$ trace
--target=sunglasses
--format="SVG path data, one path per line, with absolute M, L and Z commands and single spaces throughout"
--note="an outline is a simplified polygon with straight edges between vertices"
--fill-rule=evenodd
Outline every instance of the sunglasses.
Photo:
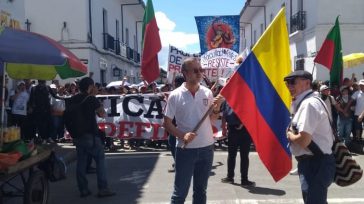
M 202 69 L 195 69 L 192 71 L 196 74 L 201 73 L 203 73 L 204 70 Z
M 293 78 L 291 79 L 287 79 L 285 82 L 288 87 L 289 85 L 292 86 L 296 85 L 298 81 L 299 80 L 295 80 L 299 78 L 297 78 Z

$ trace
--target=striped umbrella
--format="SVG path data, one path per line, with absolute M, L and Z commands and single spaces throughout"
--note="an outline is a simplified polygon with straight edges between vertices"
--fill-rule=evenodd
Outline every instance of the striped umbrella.
M 18 79 L 34 79 L 49 80 L 54 79 L 58 74 L 61 79 L 84 76 L 87 72 L 87 68 L 73 53 L 51 38 L 35 33 L 22 30 L 5 27 L 0 27 L 0 63 L 2 67 L 6 67 L 6 71 L 11 78 Z

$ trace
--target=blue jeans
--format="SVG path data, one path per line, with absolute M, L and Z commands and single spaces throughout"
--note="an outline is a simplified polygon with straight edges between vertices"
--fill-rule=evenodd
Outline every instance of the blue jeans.
M 352 118 L 347 118 L 341 117 L 339 116 L 338 122 L 337 127 L 338 125 L 338 134 L 341 140 L 342 139 L 343 139 L 346 145 L 349 141 L 350 143 L 350 136 L 352 128 Z
M 192 177 L 193 177 L 193 203 L 198 204 L 202 204 L 206 203 L 206 192 L 207 188 L 208 180 L 212 166 L 213 158 L 213 145 L 205 147 L 199 148 L 184 149 L 180 148 L 176 148 L 175 173 L 174 191 L 171 199 L 171 203 L 174 204 L 184 203 L 190 186 Z
M 326 155 L 318 157 L 309 158 L 298 162 L 298 170 L 301 187 L 303 198 L 305 204 L 327 204 L 327 198 L 328 188 L 334 180 L 335 170 L 335 159 L 333 155 L 330 155 Z
M 52 125 L 51 130 L 51 138 L 54 140 L 59 139 L 64 137 L 64 129 L 65 129 L 64 125 L 63 116 L 56 116 L 52 115 L 51 118 L 53 127 Z
M 169 143 L 171 153 L 173 157 L 173 159 L 175 159 L 176 143 L 176 137 L 170 134 L 168 136 L 168 145 Z
M 79 191 L 82 193 L 89 191 L 88 185 L 88 181 L 86 176 L 86 172 L 88 157 L 91 156 L 95 160 L 96 166 L 96 170 L 98 189 L 100 190 L 108 188 L 108 185 L 106 175 L 105 157 L 104 150 L 104 146 L 99 137 L 91 134 L 85 134 L 74 139 L 74 144 L 76 145 L 77 157 L 77 161 L 76 174 Z

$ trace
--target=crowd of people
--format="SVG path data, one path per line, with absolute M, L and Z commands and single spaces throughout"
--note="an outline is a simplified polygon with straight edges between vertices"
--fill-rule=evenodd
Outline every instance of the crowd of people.
M 44 80 L 33 81 L 29 80 L 17 81 L 15 90 L 11 91 L 6 90 L 5 99 L 8 105 L 7 112 L 7 126 L 20 126 L 22 139 L 27 141 L 34 140 L 38 143 L 52 143 L 64 140 L 66 135 L 63 118 L 67 99 L 74 98 L 87 92 L 89 95 L 136 94 L 152 93 L 159 94 L 167 103 L 165 110 L 164 127 L 169 132 L 168 145 L 166 141 L 151 141 L 136 139 L 120 140 L 121 147 L 127 144 L 131 148 L 138 148 L 143 145 L 162 146 L 163 143 L 170 148 L 174 161 L 171 172 L 175 172 L 175 188 L 171 200 L 173 204 L 183 202 L 188 192 L 190 179 L 194 179 L 194 192 L 193 199 L 202 203 L 206 202 L 206 193 L 208 173 L 211 169 L 213 154 L 214 140 L 209 123 L 219 117 L 222 121 L 221 131 L 227 138 L 228 151 L 227 166 L 227 176 L 221 179 L 222 183 L 234 183 L 236 154 L 240 151 L 241 186 L 254 186 L 255 182 L 248 179 L 249 153 L 252 142 L 249 133 L 230 107 L 219 94 L 222 86 L 217 83 L 212 83 L 203 75 L 203 71 L 195 58 L 187 58 L 183 64 L 182 69 L 182 75 L 174 77 L 174 83 L 157 87 L 156 83 L 126 86 L 127 77 L 120 87 L 107 87 L 92 81 L 88 85 L 94 87 L 91 92 L 80 86 L 80 81 L 61 85 L 58 80 L 53 80 L 49 86 Z M 321 99 L 327 109 L 328 122 L 322 125 L 328 128 L 330 123 L 337 129 L 338 136 L 346 143 L 362 140 L 364 112 L 364 78 L 359 80 L 353 75 L 351 79 L 345 78 L 341 86 L 330 86 L 329 82 L 312 81 L 312 75 L 304 71 L 295 71 L 284 79 L 292 95 L 293 103 L 291 113 L 300 112 L 301 108 L 308 108 L 306 102 L 300 108 L 300 103 L 307 98 L 316 97 Z M 312 130 L 309 137 L 304 128 L 310 129 L 307 118 L 311 117 L 312 111 L 321 109 L 318 102 L 311 99 L 314 109 L 310 110 L 305 117 L 295 119 L 293 114 L 293 121 L 298 120 L 294 124 L 302 120 L 299 124 L 305 124 L 301 127 L 292 126 L 287 136 L 292 144 L 291 150 L 298 160 L 298 174 L 306 175 L 306 180 L 301 180 L 303 196 L 305 201 L 313 198 L 326 200 L 327 188 L 319 191 L 313 186 L 311 190 L 307 185 L 315 175 L 305 170 L 306 160 L 312 156 L 310 152 L 306 152 L 299 148 L 308 147 L 316 140 L 323 155 L 331 155 L 330 142 L 318 139 L 314 139 L 321 130 Z M 98 165 L 102 157 L 103 153 L 93 152 L 81 154 L 82 148 L 85 153 L 87 148 L 73 141 L 77 148 L 79 159 L 89 162 L 81 162 L 79 169 L 89 166 L 90 160 L 86 155 L 92 155 Z M 78 179 L 81 196 L 86 196 L 90 194 L 84 176 L 85 172 L 79 172 Z M 198 121 L 210 106 L 214 107 L 212 113 L 199 129 L 193 130 Z M 103 137 L 101 148 L 106 144 L 107 149 L 114 149 L 115 138 Z M 114 195 L 107 188 L 106 178 L 99 175 L 103 180 L 104 196 Z M 95 112 L 99 107 L 100 101 L 94 103 Z M 325 162 L 329 162 L 332 158 L 328 156 Z M 295 90 L 297 84 L 303 88 Z M 325 176 L 331 176 L 325 171 Z M 321 163 L 316 161 L 315 166 Z M 93 134 L 101 134 L 100 131 Z M 313 188 L 315 193 L 310 192 Z M 327 177 L 328 181 L 332 178 Z

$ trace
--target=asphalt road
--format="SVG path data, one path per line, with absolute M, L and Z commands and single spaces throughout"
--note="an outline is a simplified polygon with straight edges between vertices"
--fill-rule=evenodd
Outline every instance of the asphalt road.
M 68 169 L 68 179 L 50 184 L 50 195 L 49 204 L 71 204 L 75 203 L 82 204 L 94 204 L 98 203 L 119 204 L 128 204 L 141 203 L 145 204 L 158 203 L 169 203 L 173 187 L 174 173 L 168 173 L 167 170 L 170 166 L 172 162 L 172 158 L 168 152 L 146 153 L 139 153 L 136 152 L 128 153 L 107 154 L 107 164 L 109 183 L 111 188 L 117 192 L 117 196 L 106 198 L 97 198 L 96 175 L 94 174 L 89 175 L 90 189 L 94 194 L 86 198 L 80 198 L 79 193 L 77 189 L 75 175 L 75 163 L 71 164 Z M 250 160 L 249 179 L 254 180 L 258 186 L 250 188 L 243 188 L 238 185 L 220 183 L 220 179 L 226 176 L 226 161 L 227 155 L 226 151 L 216 151 L 214 159 L 213 168 L 209 181 L 208 190 L 208 203 L 220 204 L 239 203 L 302 203 L 298 176 L 290 175 L 287 176 L 276 184 L 259 159 L 257 153 L 253 152 L 250 155 Z M 333 184 L 329 190 L 329 203 L 364 203 L 364 179 L 351 186 L 343 188 Z M 356 156 L 357 161 L 364 167 L 364 155 Z M 192 199 L 190 190 L 186 203 L 191 203 Z M 239 163 L 237 163 L 235 172 L 240 176 L 238 170 Z M 240 177 L 235 177 L 236 181 L 240 181 Z
M 68 167 L 67 179 L 54 183 L 50 183 L 50 195 L 48 204 L 94 204 L 98 203 L 119 204 L 133 204 L 137 203 L 146 204 L 159 204 L 169 203 L 173 189 L 174 173 L 167 173 L 172 163 L 172 158 L 168 151 L 154 150 L 154 152 L 119 151 L 118 153 L 107 153 L 107 168 L 110 188 L 117 192 L 116 196 L 107 198 L 100 198 L 96 197 L 97 193 L 96 174 L 88 174 L 90 190 L 94 193 L 90 196 L 85 198 L 80 198 L 76 183 L 75 170 L 75 154 L 74 147 L 69 144 L 58 146 L 57 153 L 65 158 L 66 161 L 71 162 Z M 214 157 L 213 169 L 210 176 L 207 195 L 208 203 L 219 204 L 232 204 L 283 203 L 287 204 L 302 203 L 301 195 L 298 176 L 288 175 L 276 184 L 261 162 L 256 152 L 250 152 L 250 158 L 249 179 L 256 182 L 256 187 L 248 188 L 243 188 L 236 184 L 226 184 L 219 181 L 226 176 L 227 166 L 226 167 L 227 151 L 217 150 Z M 328 203 L 364 203 L 364 178 L 357 183 L 351 186 L 343 188 L 334 184 L 329 188 Z M 11 198 L 5 200 L 5 204 L 17 204 L 22 203 L 21 198 Z M 356 159 L 364 168 L 364 155 L 356 155 Z M 236 170 L 236 181 L 240 181 L 239 166 L 239 159 L 237 159 Z M 192 194 L 191 189 L 185 203 L 192 203 Z M 294 161 L 293 166 L 296 166 L 296 162 Z

